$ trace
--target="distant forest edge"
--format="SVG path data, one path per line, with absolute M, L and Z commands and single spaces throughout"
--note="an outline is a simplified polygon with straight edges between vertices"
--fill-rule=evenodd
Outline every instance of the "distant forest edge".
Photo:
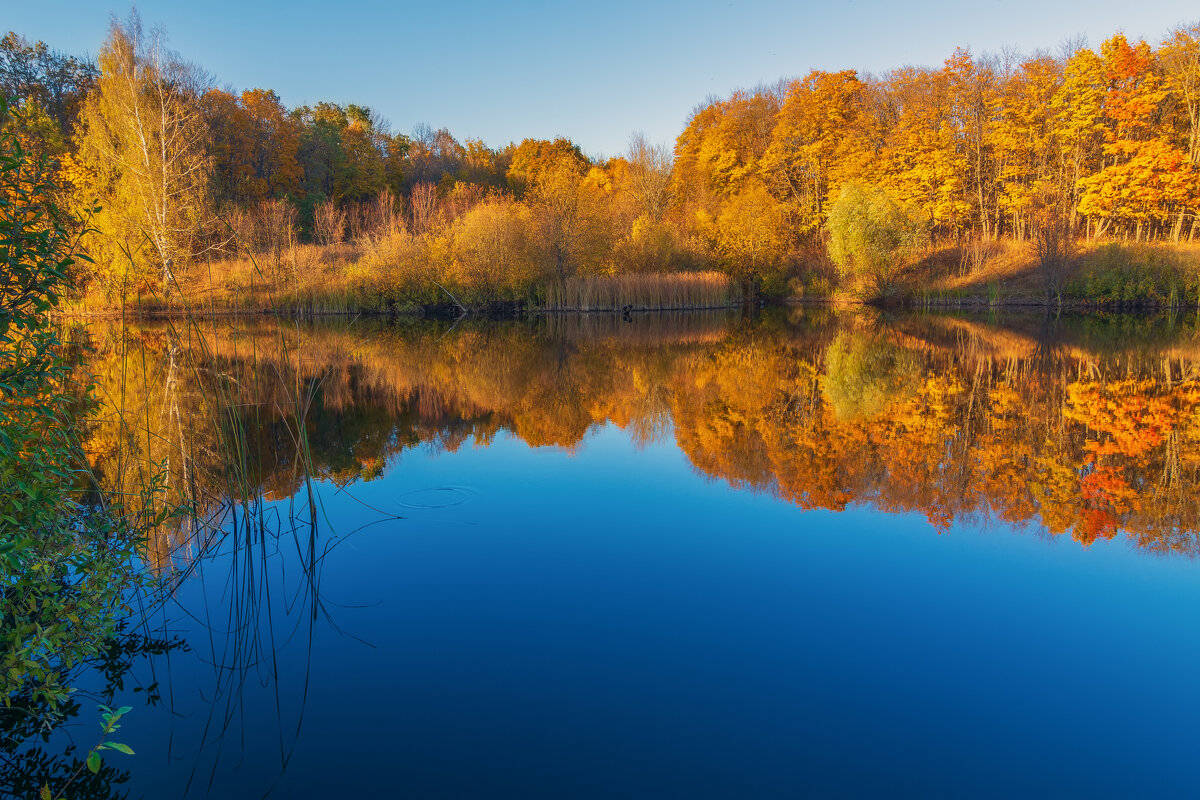
M 905 67 L 880 75 L 815 71 L 803 78 L 707 101 L 696 108 L 671 149 L 634 134 L 623 156 L 590 159 L 570 139 L 527 140 L 497 148 L 423 125 L 404 136 L 364 105 L 324 103 L 288 109 L 270 89 L 224 90 L 207 73 L 167 48 L 164 33 L 145 29 L 137 15 L 113 22 L 96 61 L 66 55 L 10 32 L 0 43 L 0 91 L 12 101 L 0 120 L 42 163 L 63 213 L 80 234 L 74 311 L 100 311 L 140 307 L 334 311 L 496 307 L 587 309 L 717 307 L 756 296 L 887 299 L 929 304 L 1030 302 L 1200 307 L 1200 23 L 1177 29 L 1156 46 L 1115 34 L 1097 49 L 1066 45 L 1059 54 L 979 56 L 959 48 L 940 68 Z

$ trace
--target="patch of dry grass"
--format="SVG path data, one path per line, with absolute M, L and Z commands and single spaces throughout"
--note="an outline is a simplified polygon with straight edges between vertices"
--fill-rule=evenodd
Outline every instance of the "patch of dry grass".
M 985 303 L 993 306 L 1039 304 L 1050 300 L 1081 304 L 1168 306 L 1196 305 L 1200 291 L 1200 243 L 1135 243 L 1116 241 L 1077 241 L 1050 292 L 1033 243 L 1004 239 L 992 242 L 977 242 L 933 248 L 901 277 L 900 292 L 914 301 L 934 304 Z

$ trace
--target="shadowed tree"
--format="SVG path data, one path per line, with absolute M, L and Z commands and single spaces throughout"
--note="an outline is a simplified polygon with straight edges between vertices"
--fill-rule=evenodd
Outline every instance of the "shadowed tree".
M 666 146 L 650 144 L 643 133 L 637 133 L 631 136 L 626 159 L 629 164 L 625 174 L 626 184 L 634 202 L 638 215 L 656 221 L 661 219 L 669 204 L 672 157 L 670 150 Z
M 98 71 L 94 63 L 52 50 L 43 42 L 31 44 L 23 37 L 10 31 L 0 41 L 0 94 L 7 99 L 16 98 L 20 103 L 31 102 L 43 109 L 56 124 L 59 136 L 64 140 L 69 138 L 85 97 L 95 86 Z

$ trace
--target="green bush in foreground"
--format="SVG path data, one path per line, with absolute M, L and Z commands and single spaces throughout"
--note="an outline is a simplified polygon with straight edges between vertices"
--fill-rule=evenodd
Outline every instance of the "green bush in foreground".
M 77 421 L 89 406 L 70 385 L 76 368 L 48 315 L 58 301 L 72 263 L 70 238 L 53 202 L 54 187 L 45 180 L 45 165 L 27 155 L 14 135 L 0 135 L 0 287 L 0 688 L 0 764 L 12 759 L 27 738 L 48 732 L 78 705 L 71 700 L 72 684 L 83 667 L 106 659 L 126 617 L 125 599 L 140 579 L 134 562 L 138 540 L 112 509 L 84 507 L 77 488 L 87 484 L 86 464 L 78 444 Z

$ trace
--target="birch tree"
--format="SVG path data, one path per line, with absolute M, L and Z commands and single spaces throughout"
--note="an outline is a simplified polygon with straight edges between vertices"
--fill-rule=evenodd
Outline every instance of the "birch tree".
M 192 261 L 201 249 L 204 231 L 212 220 L 208 191 L 211 168 L 207 145 L 208 134 L 199 100 L 210 81 L 205 74 L 167 49 L 161 28 L 146 34 L 136 13 L 123 23 L 114 19 L 99 58 L 100 76 L 83 109 L 78 136 L 80 167 L 91 176 L 95 197 L 103 208 L 93 223 L 99 234 L 97 260 L 108 263 L 109 275 L 127 289 L 144 290 L 153 274 L 167 293 L 178 271 Z

